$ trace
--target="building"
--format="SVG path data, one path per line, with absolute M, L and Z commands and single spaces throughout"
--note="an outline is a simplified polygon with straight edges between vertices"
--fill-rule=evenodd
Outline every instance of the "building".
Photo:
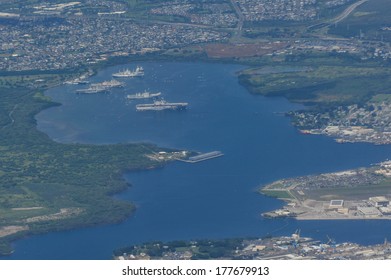
M 374 197 L 371 197 L 370 196 L 369 201 L 372 202 L 375 207 L 386 207 L 388 206 L 390 201 L 384 196 L 378 196 Z
M 364 207 L 358 206 L 357 209 L 358 213 L 362 215 L 366 218 L 374 218 L 382 216 L 381 212 L 375 207 Z
M 329 205 L 329 209 L 336 209 L 343 208 L 344 204 L 344 200 L 331 200 Z

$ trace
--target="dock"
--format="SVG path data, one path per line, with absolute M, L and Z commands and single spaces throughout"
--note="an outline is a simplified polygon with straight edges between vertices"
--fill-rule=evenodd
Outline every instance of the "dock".
M 195 163 L 203 161 L 212 159 L 218 157 L 225 155 L 220 151 L 211 151 L 213 152 L 204 153 L 194 156 L 190 157 L 187 159 L 179 159 L 177 160 L 185 162 L 190 163 Z

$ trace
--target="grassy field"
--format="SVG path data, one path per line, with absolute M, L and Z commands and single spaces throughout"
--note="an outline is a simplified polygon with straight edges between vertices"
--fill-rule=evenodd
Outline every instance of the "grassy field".
M 164 15 L 154 14 L 149 11 L 154 8 L 158 8 L 164 6 L 164 1 L 156 0 L 116 0 L 119 2 L 124 2 L 128 4 L 129 10 L 126 16 L 140 20 L 157 21 L 167 22 L 180 23 L 190 22 L 189 18 L 184 16 L 176 15 Z M 224 2 L 227 0 L 221 0 Z M 195 0 L 194 3 L 198 3 Z M 181 5 L 181 2 L 177 3 Z M 199 12 L 202 13 L 202 11 Z M 206 2 L 208 1 L 203 1 Z M 215 2 L 217 1 L 212 1 Z
M 273 197 L 280 199 L 291 199 L 295 198 L 287 191 L 283 190 L 260 190 L 261 193 L 268 196 Z
M 344 187 L 345 188 L 320 189 L 314 190 L 307 190 L 305 193 L 306 198 L 317 200 L 343 199 L 346 200 L 366 200 L 370 197 L 377 196 L 391 195 L 391 180 L 386 180 L 379 184 L 367 185 L 362 185 L 352 186 L 348 188 Z
M 362 181 L 362 183 L 354 183 L 346 184 L 346 181 L 341 184 L 335 183 L 335 185 L 330 185 L 326 184 L 327 187 L 324 186 L 315 188 L 307 187 L 303 189 L 297 181 L 289 183 L 289 178 L 287 183 L 285 186 L 277 181 L 269 185 L 263 187 L 259 189 L 259 192 L 265 195 L 282 199 L 294 199 L 305 200 L 307 199 L 321 201 L 326 201 L 334 199 L 353 200 L 368 200 L 369 197 L 378 196 L 391 196 L 391 179 L 384 177 L 375 183 L 369 183 Z M 323 178 L 319 178 L 320 183 Z M 303 179 L 303 183 L 307 180 Z M 294 184 L 297 187 L 293 188 Z M 288 191 L 288 186 L 291 189 Z M 338 180 L 334 181 L 338 183 Z
M 5 88 L 11 89 L 12 88 L 33 88 L 45 86 L 49 86 L 54 84 L 58 84 L 64 81 L 64 79 L 69 79 L 74 78 L 77 76 L 74 74 L 63 75 L 57 74 L 34 74 L 28 75 L 30 74 L 20 75 L 12 75 L 0 75 L 0 87 L 4 89 Z
M 380 94 L 376 95 L 371 98 L 371 102 L 380 102 L 378 103 L 385 102 L 391 102 L 391 95 L 387 94 Z

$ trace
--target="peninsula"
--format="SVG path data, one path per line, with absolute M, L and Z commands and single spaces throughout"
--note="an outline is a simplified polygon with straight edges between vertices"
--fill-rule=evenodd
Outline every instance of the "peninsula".
M 61 144 L 53 141 L 45 134 L 37 130 L 34 115 L 43 109 L 61 105 L 51 101 L 39 91 L 26 88 L 4 88 L 0 89 L 0 135 L 0 160 L 1 164 L 0 173 L 1 186 L 0 191 L 0 253 L 5 254 L 12 252 L 9 242 L 26 235 L 95 225 L 100 224 L 121 222 L 131 214 L 135 208 L 132 204 L 111 198 L 112 194 L 125 190 L 129 186 L 122 176 L 125 171 L 162 167 L 166 162 L 179 158 L 187 153 L 180 153 L 174 158 L 169 157 L 173 150 L 159 148 L 150 144 L 125 144 L 105 145 Z M 152 160 L 149 155 L 165 152 L 166 157 L 162 160 Z
M 263 194 L 275 197 L 288 202 L 283 208 L 262 214 L 263 216 L 271 218 L 292 217 L 302 220 L 345 219 L 391 219 L 391 207 L 390 203 L 391 197 L 387 196 L 390 192 L 391 188 L 391 161 L 386 161 L 367 168 L 361 168 L 352 170 L 293 178 L 279 180 L 262 187 L 259 191 Z

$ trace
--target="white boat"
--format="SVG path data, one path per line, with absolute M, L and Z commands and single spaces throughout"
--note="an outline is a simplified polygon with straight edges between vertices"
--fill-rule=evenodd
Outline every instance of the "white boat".
M 89 81 L 80 79 L 78 78 L 76 78 L 76 79 L 64 82 L 64 84 L 74 85 L 83 84 L 89 84 Z
M 126 96 L 128 100 L 129 99 L 147 99 L 159 96 L 161 95 L 161 92 L 153 93 L 147 92 L 149 91 L 146 91 L 142 92 L 134 94 L 130 94 Z
M 138 65 L 134 71 L 132 71 L 128 69 L 112 74 L 112 76 L 118 78 L 135 77 L 140 77 L 144 76 L 144 71 L 143 67 L 139 66 Z

